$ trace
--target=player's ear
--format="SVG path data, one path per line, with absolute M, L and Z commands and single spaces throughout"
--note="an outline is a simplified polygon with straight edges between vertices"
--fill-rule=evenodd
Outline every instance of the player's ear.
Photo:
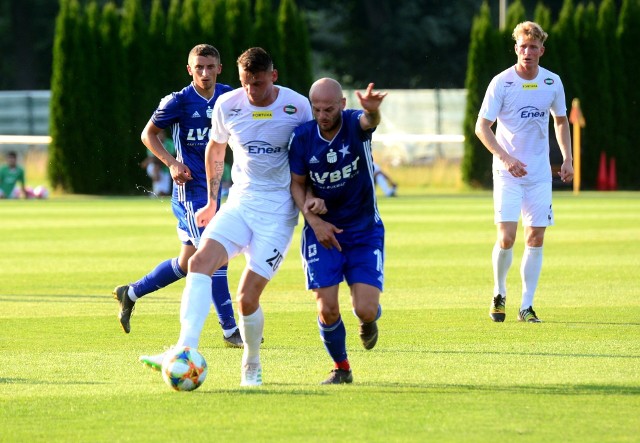
M 272 82 L 275 84 L 278 78 L 278 73 L 277 69 L 274 68 L 272 71 Z
M 542 46 L 540 48 L 540 56 L 542 56 L 544 54 L 545 48 L 546 47 Z
M 189 64 L 185 67 L 187 67 L 187 70 L 190 76 L 194 75 L 193 74 L 192 69 L 191 71 L 191 66 Z

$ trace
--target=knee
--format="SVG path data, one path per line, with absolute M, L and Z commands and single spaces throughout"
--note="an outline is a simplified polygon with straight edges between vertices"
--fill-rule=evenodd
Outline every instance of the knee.
M 205 273 L 206 262 L 202 259 L 201 255 L 196 252 L 195 254 L 188 258 L 188 272 Z
M 339 319 L 340 315 L 339 305 L 327 304 L 325 303 L 318 307 L 318 314 L 321 321 L 323 324 L 328 325 L 335 323 Z
M 526 244 L 530 247 L 541 247 L 543 246 L 544 238 L 544 234 L 536 233 L 531 233 L 527 238 Z
M 500 248 L 503 249 L 510 249 L 514 246 L 515 240 L 515 236 L 507 233 L 503 233 L 503 234 L 499 236 L 498 240 Z
M 378 303 L 364 303 L 354 306 L 354 311 L 356 315 L 361 321 L 365 323 L 369 323 L 376 320 L 378 312 Z

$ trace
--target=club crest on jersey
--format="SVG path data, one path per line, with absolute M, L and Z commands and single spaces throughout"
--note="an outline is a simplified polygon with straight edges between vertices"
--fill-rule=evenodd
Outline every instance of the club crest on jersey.
M 208 107 L 206 112 L 207 118 L 211 119 L 210 118 L 212 117 L 212 113 L 213 111 L 211 107 Z
M 291 115 L 296 113 L 297 112 L 297 108 L 293 105 L 291 104 L 287 104 L 283 109 L 283 111 L 287 114 Z
M 336 163 L 337 161 L 337 156 L 336 152 L 333 151 L 333 149 L 329 149 L 331 150 L 327 153 L 327 162 L 331 164 Z
M 252 115 L 253 120 L 269 120 L 273 118 L 273 112 L 271 111 L 254 111 L 253 110 Z
M 554 80 L 551 78 L 547 78 L 543 80 L 546 85 L 552 85 L 554 84 Z

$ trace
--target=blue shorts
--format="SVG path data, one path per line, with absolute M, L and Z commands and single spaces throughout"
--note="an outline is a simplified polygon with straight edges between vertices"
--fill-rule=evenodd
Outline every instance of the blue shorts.
M 344 279 L 350 287 L 355 283 L 364 283 L 375 287 L 382 291 L 384 279 L 384 225 L 380 223 L 367 231 L 351 232 L 345 231 L 335 236 L 343 249 L 340 253 L 336 248 L 327 249 L 319 243 L 312 228 L 305 224 L 302 233 L 301 253 L 306 276 L 307 289 L 312 289 L 328 287 L 340 284 Z
M 207 200 L 182 202 L 172 199 L 172 209 L 177 221 L 177 235 L 181 242 L 186 245 L 193 245 L 197 248 L 199 244 L 202 232 L 204 231 L 204 227 L 198 227 L 197 224 L 195 214 L 198 210 L 207 204 Z

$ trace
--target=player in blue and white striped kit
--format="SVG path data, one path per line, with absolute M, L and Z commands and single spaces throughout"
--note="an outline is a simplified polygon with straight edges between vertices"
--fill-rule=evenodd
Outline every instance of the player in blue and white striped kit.
M 320 335 L 335 366 L 330 375 L 322 384 L 352 383 L 353 378 L 346 351 L 346 330 L 340 314 L 338 296 L 339 285 L 344 279 L 350 287 L 354 312 L 360 321 L 360 338 L 365 349 L 373 349 L 378 339 L 377 321 L 381 314 L 380 295 L 383 288 L 384 240 L 384 227 L 377 208 L 371 140 L 373 132 L 380 121 L 379 107 L 387 93 L 375 92 L 371 83 L 364 94 L 356 93 L 363 110 L 345 109 L 346 102 L 339 82 L 329 78 L 323 78 L 312 84 L 309 94 L 314 120 L 297 128 L 290 139 L 289 160 L 292 179 L 291 193 L 305 219 L 301 248 L 307 288 L 315 292 Z
M 187 69 L 193 80 L 188 86 L 163 98 L 142 133 L 142 141 L 170 170 L 173 181 L 172 209 L 178 221 L 177 232 L 182 245 L 179 256 L 162 262 L 148 274 L 136 282 L 116 287 L 112 293 L 120 305 L 119 320 L 125 332 L 130 333 L 130 317 L 136 301 L 141 297 L 168 285 L 186 276 L 189 258 L 195 253 L 204 227 L 197 227 L 195 212 L 207 204 L 208 198 L 205 165 L 205 150 L 208 142 L 213 105 L 221 95 L 232 90 L 230 86 L 216 83 L 217 76 L 221 71 L 220 54 L 213 46 L 202 44 L 194 47 L 189 53 Z M 234 318 L 233 306 L 230 296 L 227 279 L 227 270 L 226 266 L 215 272 L 212 280 L 213 302 L 216 308 L 226 344 L 233 347 L 242 347 L 243 343 Z M 175 159 L 164 147 L 157 135 L 170 127 L 176 151 Z M 160 367 L 153 362 L 143 362 L 156 369 Z

